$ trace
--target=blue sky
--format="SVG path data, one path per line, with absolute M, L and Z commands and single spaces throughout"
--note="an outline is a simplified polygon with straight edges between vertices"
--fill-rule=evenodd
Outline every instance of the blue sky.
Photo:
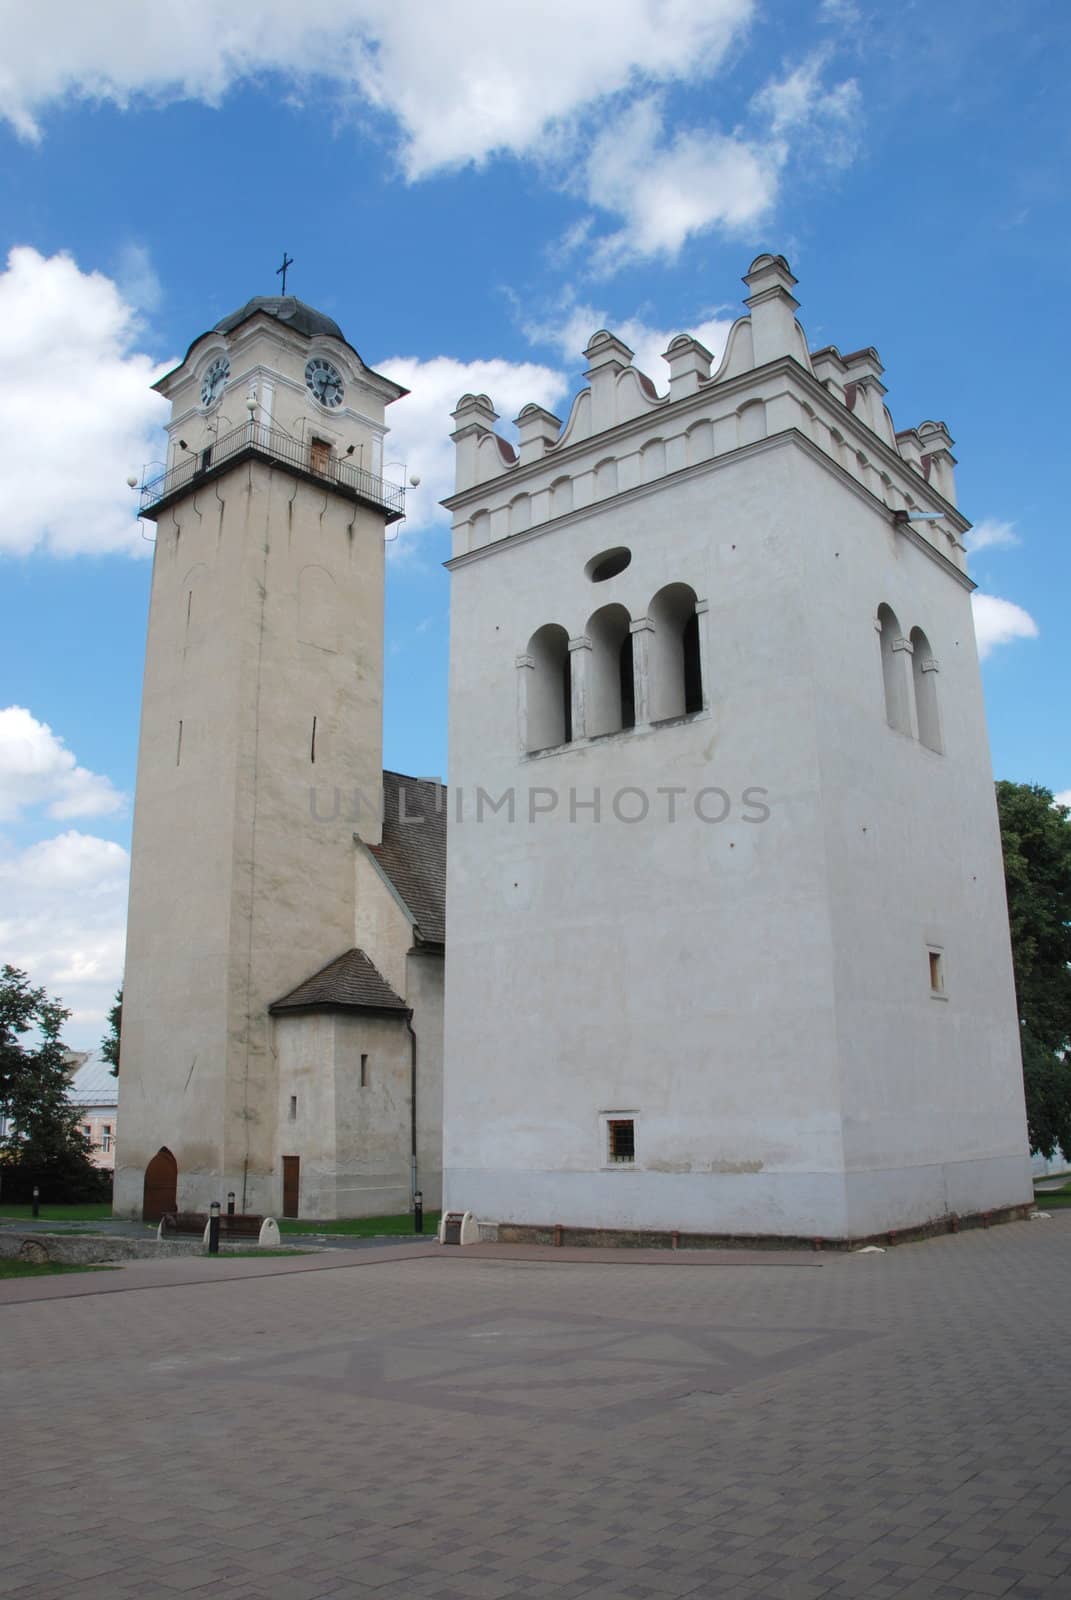
M 408 772 L 446 774 L 447 525 L 435 502 L 450 489 L 449 409 L 465 389 L 488 390 L 507 423 L 529 398 L 561 411 L 582 370 L 581 348 L 598 325 L 621 332 L 661 386 L 666 338 L 693 329 L 716 349 L 740 307 L 742 273 L 761 249 L 788 255 L 811 346 L 878 347 L 897 427 L 944 418 L 957 442 L 959 504 L 980 527 L 970 569 L 985 597 L 977 613 L 996 775 L 1071 791 L 1064 614 L 1069 576 L 1061 367 L 1069 355 L 1066 275 L 1071 11 L 1047 0 L 996 8 L 965 0 L 888 7 L 859 0 L 516 0 L 491 12 L 473 0 L 249 0 L 239 8 L 220 0 L 0 3 L 0 701 L 0 957 L 27 967 L 75 1008 L 71 1039 L 93 1044 L 121 970 L 125 882 L 151 550 L 134 518 L 125 476 L 159 454 L 160 405 L 147 386 L 201 332 L 253 294 L 275 292 L 283 247 L 295 258 L 290 289 L 335 317 L 366 360 L 410 386 L 386 453 L 423 478 L 388 565 L 385 762 Z

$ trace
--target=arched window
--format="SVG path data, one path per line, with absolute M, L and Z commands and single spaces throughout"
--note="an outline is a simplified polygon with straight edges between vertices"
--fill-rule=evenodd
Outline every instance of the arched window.
M 586 631 L 591 644 L 587 701 L 587 735 L 594 736 L 626 729 L 635 726 L 635 703 L 633 647 L 629 613 L 622 605 L 612 604 L 599 609 L 589 620 Z
M 664 587 L 652 600 L 649 614 L 653 630 L 649 645 L 649 690 L 652 721 L 657 721 L 701 711 L 704 704 L 699 626 L 695 592 L 686 584 L 676 583 Z
M 912 731 L 906 679 L 905 642 L 897 617 L 888 605 L 883 604 L 878 608 L 877 619 L 879 628 L 886 720 L 896 730 L 907 733 Z
M 916 626 L 909 635 L 912 648 L 912 668 L 919 742 L 939 754 L 942 748 L 937 697 L 937 664 L 927 637 L 923 631 Z
M 529 642 L 527 654 L 532 664 L 526 670 L 526 717 L 525 746 L 529 752 L 550 748 L 572 739 L 570 656 L 568 648 L 569 637 L 565 628 L 555 624 L 547 624 L 537 630 Z

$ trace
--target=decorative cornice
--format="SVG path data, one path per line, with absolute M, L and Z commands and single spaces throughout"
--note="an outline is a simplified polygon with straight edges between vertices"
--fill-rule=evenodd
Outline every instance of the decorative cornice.
M 663 425 L 671 416 L 683 418 L 708 409 L 714 400 L 746 393 L 762 380 L 783 375 L 800 384 L 807 396 L 834 411 L 839 431 L 864 445 L 871 461 L 879 459 L 906 476 L 906 480 L 962 534 L 969 530 L 971 524 L 935 487 L 920 476 L 913 466 L 842 402 L 793 356 L 785 356 L 734 376 L 702 385 L 694 394 L 666 401 L 665 409 L 647 412 L 552 450 L 532 462 L 510 467 L 508 471 L 443 499 L 441 504 L 451 512 L 481 503 L 498 488 L 510 488 L 512 493 L 542 477 L 551 468 L 605 448 L 612 439 L 629 439 L 647 432 L 656 420 Z M 746 446 L 727 453 L 723 459 L 739 454 Z M 822 455 L 834 468 L 839 465 L 823 451 Z
M 895 522 L 894 511 L 811 439 L 794 427 L 687 466 L 546 520 L 527 529 L 490 542 L 473 551 L 463 552 L 442 563 L 447 570 L 454 571 L 507 548 L 513 548 L 600 514 L 609 506 L 643 499 L 659 493 L 664 486 L 688 481 L 764 452 L 795 444 L 895 527 L 897 532 L 923 552 L 970 593 L 977 587 L 973 581 L 910 525 Z

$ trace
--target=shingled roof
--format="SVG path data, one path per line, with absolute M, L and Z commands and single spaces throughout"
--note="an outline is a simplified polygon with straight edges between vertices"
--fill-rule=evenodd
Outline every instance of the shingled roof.
M 383 821 L 382 842 L 369 850 L 412 916 L 420 943 L 441 945 L 445 943 L 446 828 L 447 817 L 446 788 L 436 780 L 419 779 L 384 770 L 383 777 Z
M 390 987 L 363 950 L 355 947 L 337 958 L 269 1007 L 271 1013 L 316 1008 L 408 1013 L 405 1003 Z

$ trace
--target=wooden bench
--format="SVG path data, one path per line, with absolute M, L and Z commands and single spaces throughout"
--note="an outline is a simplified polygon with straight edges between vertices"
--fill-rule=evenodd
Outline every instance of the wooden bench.
M 234 1239 L 259 1239 L 263 1216 L 250 1214 L 230 1214 L 222 1213 L 219 1219 L 221 1240 Z M 161 1219 L 163 1235 L 190 1235 L 202 1237 L 210 1219 L 208 1213 L 186 1212 L 164 1213 Z

